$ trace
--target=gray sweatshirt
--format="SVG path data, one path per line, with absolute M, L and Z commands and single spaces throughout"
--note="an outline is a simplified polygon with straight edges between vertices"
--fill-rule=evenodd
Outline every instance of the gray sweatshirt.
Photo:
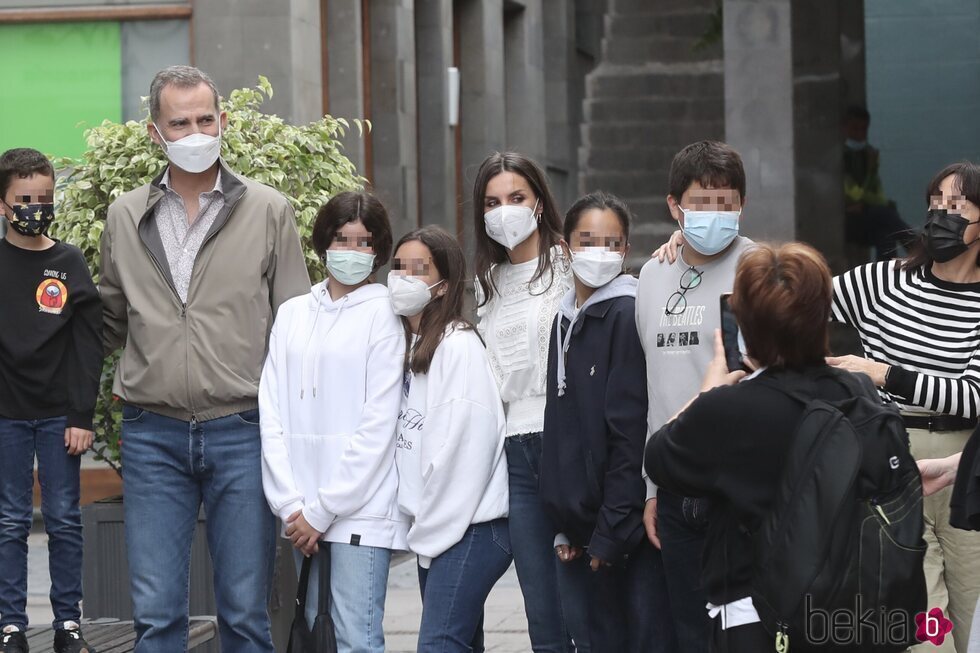
M 653 258 L 642 267 L 636 296 L 636 315 L 638 331 L 646 358 L 648 399 L 648 435 L 658 430 L 699 391 L 703 375 L 713 356 L 713 332 L 720 327 L 720 296 L 731 291 L 738 261 L 742 253 L 753 245 L 753 241 L 739 236 L 724 255 L 695 268 L 702 274 L 700 283 L 685 293 L 686 307 L 680 314 L 667 315 L 665 308 L 669 297 L 680 289 L 681 276 L 691 266 L 683 260 L 683 247 L 673 265 Z M 643 472 L 647 487 L 647 499 L 656 496 L 656 488 Z

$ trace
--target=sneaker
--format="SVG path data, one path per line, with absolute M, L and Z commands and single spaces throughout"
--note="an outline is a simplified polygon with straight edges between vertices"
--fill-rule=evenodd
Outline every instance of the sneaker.
M 0 653 L 29 653 L 29 648 L 25 634 L 15 627 L 7 626 L 0 635 Z
M 98 653 L 83 638 L 78 624 L 72 621 L 64 622 L 64 627 L 55 630 L 53 651 L 56 653 Z

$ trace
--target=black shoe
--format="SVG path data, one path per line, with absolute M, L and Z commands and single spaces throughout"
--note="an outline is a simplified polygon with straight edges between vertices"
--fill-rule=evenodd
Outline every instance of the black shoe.
M 26 637 L 24 632 L 20 631 L 16 631 L 8 633 L 0 633 L 0 653 L 29 653 L 29 648 Z
M 56 629 L 55 632 L 53 649 L 55 653 L 97 653 L 95 649 L 88 645 L 82 636 L 79 628 L 72 629 Z

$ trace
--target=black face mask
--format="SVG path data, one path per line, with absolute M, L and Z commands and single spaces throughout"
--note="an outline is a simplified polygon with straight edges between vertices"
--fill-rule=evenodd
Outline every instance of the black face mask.
M 44 234 L 54 219 L 54 203 L 36 203 L 35 204 L 19 205 L 10 206 L 15 217 L 8 219 L 12 228 L 21 235 L 29 237 L 35 237 Z
M 977 222 L 970 222 L 958 214 L 950 213 L 944 209 L 932 209 L 928 211 L 926 224 L 923 231 L 923 238 L 925 247 L 929 255 L 934 261 L 942 263 L 952 260 L 967 250 L 969 246 L 963 239 L 966 227 Z

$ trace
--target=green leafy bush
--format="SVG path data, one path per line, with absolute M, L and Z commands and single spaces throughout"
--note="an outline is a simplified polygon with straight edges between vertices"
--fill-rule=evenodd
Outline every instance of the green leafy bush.
M 339 192 L 361 188 L 365 181 L 345 155 L 338 140 L 350 126 L 345 120 L 328 116 L 304 126 L 288 125 L 279 117 L 262 113 L 258 108 L 266 97 L 272 97 L 273 91 L 267 79 L 260 76 L 257 88 L 235 89 L 222 104 L 228 116 L 228 125 L 222 136 L 222 156 L 231 169 L 242 175 L 266 184 L 282 192 L 293 205 L 311 277 L 322 276 L 321 263 L 308 244 L 316 212 L 331 197 Z M 121 124 L 106 121 L 86 132 L 88 148 L 80 159 L 62 158 L 54 159 L 59 175 L 57 217 L 51 228 L 51 236 L 80 247 L 97 280 L 99 272 L 99 246 L 109 206 L 119 195 L 149 182 L 165 168 L 167 161 L 163 150 L 148 138 L 145 119 Z M 95 454 L 119 471 L 119 458 L 121 409 L 112 396 L 112 380 L 119 353 L 107 358 L 103 369 L 95 422 Z M 354 121 L 359 132 L 370 124 Z

